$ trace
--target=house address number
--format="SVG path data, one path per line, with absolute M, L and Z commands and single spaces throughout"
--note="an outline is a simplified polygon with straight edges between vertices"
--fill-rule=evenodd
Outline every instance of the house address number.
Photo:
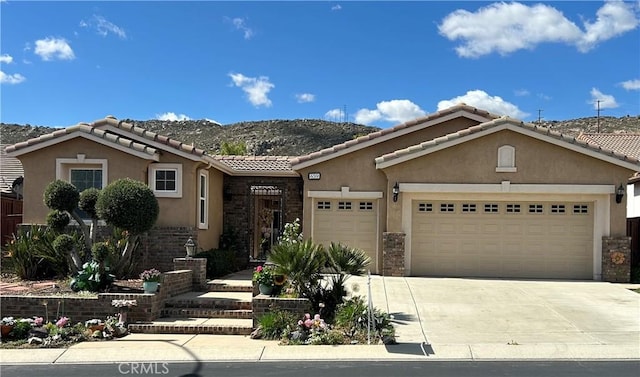
M 320 172 L 311 172 L 313 173 L 308 173 L 308 179 L 311 180 L 320 180 L 321 176 Z

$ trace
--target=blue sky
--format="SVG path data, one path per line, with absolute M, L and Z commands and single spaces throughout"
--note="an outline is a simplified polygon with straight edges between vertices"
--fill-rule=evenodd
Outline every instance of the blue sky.
M 640 1 L 487 2 L 427 1 L 397 2 L 334 1 L 280 2 L 211 1 L 181 2 L 148 1 L 106 2 L 33 2 L 0 0 L 1 24 L 0 65 L 0 121 L 8 123 L 54 126 L 67 126 L 113 115 L 120 119 L 208 119 L 224 124 L 255 120 L 308 118 L 355 122 L 385 128 L 462 102 L 499 114 L 526 120 L 559 120 L 595 116 L 598 100 L 603 116 L 640 115 Z

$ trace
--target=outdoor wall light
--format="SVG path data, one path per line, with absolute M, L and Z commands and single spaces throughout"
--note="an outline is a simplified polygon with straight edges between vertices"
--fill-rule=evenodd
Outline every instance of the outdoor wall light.
M 187 258 L 190 258 L 194 256 L 195 255 L 196 245 L 192 238 L 190 236 L 189 238 L 185 244 L 186 254 L 187 252 Z
M 392 190 L 393 198 L 393 202 L 397 202 L 400 190 L 399 191 L 399 186 L 398 182 L 396 182 L 393 187 Z
M 621 203 L 625 193 L 625 189 L 623 185 L 621 183 L 620 185 L 616 191 L 616 203 Z

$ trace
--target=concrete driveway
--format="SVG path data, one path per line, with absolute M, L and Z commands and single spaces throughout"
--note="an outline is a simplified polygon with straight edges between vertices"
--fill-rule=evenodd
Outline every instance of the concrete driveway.
M 517 358 L 640 358 L 640 294 L 630 291 L 626 285 L 597 282 L 569 281 L 548 281 L 446 278 L 393 277 L 371 276 L 371 289 L 374 306 L 393 314 L 398 341 L 402 344 L 420 344 L 425 354 L 445 358 Z M 367 277 L 352 277 L 347 285 L 356 285 L 360 295 L 367 296 Z

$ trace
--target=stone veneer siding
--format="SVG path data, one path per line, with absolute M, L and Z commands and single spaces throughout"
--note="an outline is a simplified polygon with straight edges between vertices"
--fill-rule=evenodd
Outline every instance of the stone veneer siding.
M 631 276 L 631 237 L 621 236 L 623 237 L 603 237 L 602 248 L 602 281 L 613 282 L 626 283 L 630 282 Z
M 405 233 L 399 232 L 383 232 L 383 276 L 405 276 Z
M 252 298 L 253 324 L 254 329 L 258 327 L 258 320 L 266 313 L 276 308 L 293 313 L 293 314 L 302 319 L 305 313 L 310 313 L 311 309 L 311 304 L 309 300 L 305 298 L 285 298 L 273 297 L 260 294 Z
M 251 222 L 252 217 L 250 213 L 251 203 L 250 187 L 256 185 L 273 185 L 284 187 L 283 198 L 283 223 L 293 222 L 297 218 L 303 219 L 303 199 L 299 192 L 303 186 L 303 180 L 299 177 L 242 177 L 225 175 L 224 180 L 223 210 L 224 228 L 224 233 L 233 233 L 235 237 L 235 249 L 240 268 L 245 268 L 248 263 L 250 252 L 250 234 L 253 229 Z
M 117 313 L 118 309 L 111 305 L 112 300 L 117 299 L 136 300 L 138 305 L 130 308 L 126 319 L 131 323 L 140 321 L 145 322 L 152 321 L 159 317 L 165 300 L 173 296 L 191 291 L 193 280 L 193 272 L 189 270 L 173 271 L 163 274 L 159 290 L 153 294 L 139 293 L 135 294 L 107 293 L 100 293 L 95 297 L 45 296 L 0 295 L 0 310 L 2 316 L 25 317 L 41 316 L 54 322 L 59 316 L 67 316 L 74 323 L 96 318 L 104 319 Z

